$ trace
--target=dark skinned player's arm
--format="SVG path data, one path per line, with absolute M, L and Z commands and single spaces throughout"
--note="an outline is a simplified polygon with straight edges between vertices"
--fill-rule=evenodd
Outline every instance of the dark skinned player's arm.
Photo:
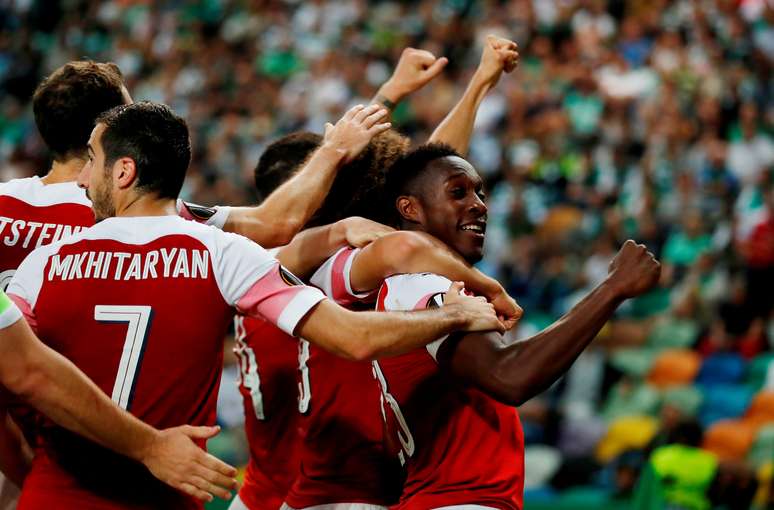
M 504 343 L 501 335 L 496 333 L 464 334 L 448 339 L 439 350 L 437 360 L 456 376 L 478 388 L 500 402 L 517 406 L 542 392 L 566 372 L 578 356 L 592 341 L 624 300 L 647 291 L 655 285 L 660 275 L 660 265 L 643 246 L 628 240 L 612 263 L 609 276 L 569 312 L 545 330 L 526 340 L 508 345 Z
M 332 255 L 344 246 L 363 247 L 384 235 L 394 231 L 394 229 L 361 217 L 350 217 L 329 225 L 311 228 L 298 233 L 288 245 L 281 248 L 277 253 L 276 257 L 284 267 L 302 279 L 310 275 Z
M 368 292 L 378 287 L 384 279 L 397 274 L 430 272 L 444 276 L 453 281 L 463 281 L 467 289 L 485 297 L 490 300 L 499 314 L 505 316 L 508 327 L 512 327 L 521 316 L 522 310 L 508 295 L 497 281 L 485 275 L 473 267 L 439 240 L 427 233 L 411 231 L 398 231 L 381 236 L 360 251 L 354 258 L 350 272 L 350 282 L 355 292 Z
M 253 207 L 235 207 L 230 209 L 223 230 L 240 234 L 267 248 L 285 245 L 296 235 L 320 206 L 327 195 L 339 169 L 358 155 L 373 137 L 390 128 L 390 124 L 381 121 L 387 113 L 377 105 L 365 107 L 358 105 L 349 110 L 335 125 L 328 124 L 322 143 L 297 173 L 273 192 L 260 205 Z

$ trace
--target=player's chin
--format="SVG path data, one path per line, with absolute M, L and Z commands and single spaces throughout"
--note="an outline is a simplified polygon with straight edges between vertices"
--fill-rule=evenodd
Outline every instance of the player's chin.
M 475 263 L 481 260 L 483 258 L 484 236 L 478 236 L 474 237 L 468 236 L 464 236 L 462 239 L 458 239 L 456 246 L 457 251 L 470 263 Z

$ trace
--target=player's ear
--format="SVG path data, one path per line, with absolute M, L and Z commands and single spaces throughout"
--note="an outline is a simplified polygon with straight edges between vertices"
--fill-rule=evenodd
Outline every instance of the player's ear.
M 114 162 L 113 174 L 119 188 L 124 189 L 131 186 L 137 176 L 137 171 L 135 162 L 132 158 L 126 157 L 121 157 Z
M 396 198 L 395 206 L 401 217 L 406 221 L 413 223 L 421 223 L 423 218 L 423 212 L 421 207 L 416 198 L 412 196 L 403 195 Z

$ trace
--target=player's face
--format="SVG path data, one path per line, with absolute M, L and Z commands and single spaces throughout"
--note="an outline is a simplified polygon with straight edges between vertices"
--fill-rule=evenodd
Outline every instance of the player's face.
M 91 134 L 88 144 L 88 160 L 80 172 L 78 179 L 78 185 L 86 190 L 87 197 L 92 201 L 92 208 L 97 222 L 115 215 L 115 206 L 112 194 L 112 172 L 105 168 L 105 155 L 101 143 L 101 137 L 105 128 L 105 124 L 97 124 Z
M 457 251 L 469 262 L 477 262 L 482 258 L 487 216 L 487 208 L 484 202 L 483 181 L 470 163 L 460 157 L 450 156 L 431 162 L 433 175 L 424 183 L 421 200 L 422 218 L 421 222 L 424 230 L 438 238 Z

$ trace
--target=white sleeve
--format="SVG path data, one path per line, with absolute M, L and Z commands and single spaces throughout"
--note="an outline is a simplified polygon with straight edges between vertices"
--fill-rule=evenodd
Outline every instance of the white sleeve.
M 227 220 L 230 213 L 231 207 L 226 206 L 206 207 L 187 202 L 177 198 L 176 205 L 178 215 L 182 218 L 215 227 L 222 230 Z
M 244 315 L 262 318 L 274 324 L 287 333 L 292 335 L 301 319 L 318 303 L 326 297 L 318 289 L 306 286 L 290 272 L 286 270 L 260 246 L 239 235 L 216 231 L 218 248 L 215 260 L 217 281 L 225 300 L 229 305 L 234 306 Z
M 416 310 L 437 306 L 443 306 L 443 296 L 450 288 L 452 281 L 442 276 L 430 273 L 418 273 L 393 276 L 385 280 L 379 293 L 378 304 L 377 308 L 387 311 Z M 426 349 L 435 360 L 439 348 L 450 335 L 446 335 L 426 345 Z
M 360 251 L 360 248 L 343 247 L 321 265 L 310 279 L 310 283 L 321 289 L 328 298 L 343 306 L 347 306 L 357 302 L 372 302 L 375 298 L 376 291 L 360 293 L 353 291 L 350 276 L 353 261 Z

